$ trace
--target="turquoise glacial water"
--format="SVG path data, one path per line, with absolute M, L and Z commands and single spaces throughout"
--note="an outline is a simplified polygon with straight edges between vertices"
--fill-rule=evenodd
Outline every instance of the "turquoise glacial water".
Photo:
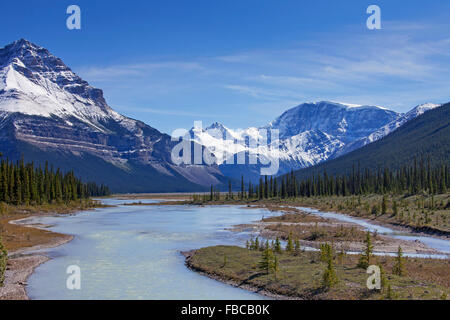
M 225 230 L 233 225 L 247 223 L 261 219 L 262 215 L 269 216 L 275 214 L 262 209 L 245 209 L 235 206 L 196 207 L 180 206 L 120 206 L 83 212 L 71 216 L 37 218 L 34 222 L 52 225 L 50 229 L 54 231 L 74 235 L 75 239 L 64 245 L 45 251 L 52 259 L 38 267 L 28 280 L 27 292 L 31 299 L 217 299 L 265 299 L 263 296 L 224 284 L 200 275 L 186 268 L 184 264 L 184 258 L 178 251 L 222 244 L 244 245 L 250 234 L 245 232 L 237 233 Z M 68 290 L 65 282 L 69 276 L 65 271 L 69 265 L 78 265 L 81 270 L 81 290 Z M 106 203 L 115 204 L 124 203 L 124 200 L 107 199 Z
M 266 299 L 263 296 L 224 284 L 200 275 L 186 268 L 181 251 L 222 244 L 229 245 L 244 245 L 246 240 L 253 236 L 250 232 L 232 232 L 225 229 L 237 224 L 244 224 L 259 220 L 263 217 L 281 214 L 263 209 L 248 209 L 238 206 L 125 206 L 120 204 L 136 201 L 115 199 L 107 199 L 103 202 L 118 206 L 82 212 L 75 215 L 36 218 L 33 222 L 51 225 L 50 230 L 76 236 L 74 240 L 64 245 L 45 251 L 52 259 L 38 267 L 28 280 L 27 293 L 31 299 L 193 299 L 197 300 L 212 299 Z M 312 209 L 300 208 L 304 211 L 324 217 L 357 224 L 366 229 L 406 240 L 421 241 L 443 253 L 431 255 L 409 254 L 415 257 L 431 257 L 445 259 L 450 251 L 450 242 L 446 240 L 412 234 L 398 234 L 394 230 L 374 224 L 368 221 L 332 212 L 322 212 Z M 81 290 L 69 290 L 66 286 L 67 275 L 66 270 L 69 265 L 78 265 L 81 270 Z M 158 202 L 155 200 L 142 200 L 143 203 Z

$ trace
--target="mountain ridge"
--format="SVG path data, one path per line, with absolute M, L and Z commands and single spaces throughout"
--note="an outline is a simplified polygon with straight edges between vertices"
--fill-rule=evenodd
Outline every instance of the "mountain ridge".
M 231 150 L 231 141 L 220 141 L 228 135 L 230 139 L 235 139 L 237 143 L 234 153 L 236 157 L 245 152 L 250 155 L 273 159 L 278 158 L 280 162 L 280 174 L 290 171 L 312 166 L 354 150 L 381 138 L 416 116 L 439 105 L 428 104 L 415 107 L 407 113 L 398 113 L 387 108 L 378 106 L 358 105 L 324 101 L 303 103 L 287 110 L 274 120 L 264 126 L 258 127 L 250 127 L 240 130 L 233 130 L 218 122 L 214 122 L 213 124 L 201 131 L 190 130 L 192 134 L 196 134 L 195 141 L 210 148 L 217 157 L 220 170 L 226 175 L 238 179 L 243 175 L 256 183 L 259 178 L 261 165 L 254 165 L 244 164 L 231 166 L 223 164 L 228 158 L 222 156 L 224 150 Z M 270 150 L 266 148 L 250 147 L 246 139 L 250 138 L 254 140 L 258 138 L 258 130 L 270 130 L 279 129 L 279 141 L 280 150 Z M 219 139 L 213 134 L 206 133 L 211 129 L 219 130 Z
M 432 163 L 450 164 L 450 103 L 446 103 L 421 114 L 414 118 L 406 122 L 401 126 L 380 139 L 339 157 L 305 169 L 299 170 L 294 173 L 298 179 L 308 178 L 319 173 L 322 174 L 324 170 L 331 175 L 349 173 L 353 166 L 360 166 L 360 168 L 377 170 L 378 168 L 387 167 L 394 169 L 398 169 L 405 164 L 411 165 L 414 161 L 422 158 L 426 161 L 429 157 Z
M 228 178 L 239 180 L 243 174 L 246 180 L 257 181 L 267 161 L 280 160 L 278 174 L 315 165 L 334 158 L 379 139 L 418 115 L 437 106 L 431 104 L 416 108 L 405 114 L 401 114 L 384 107 L 352 104 L 328 101 L 308 102 L 289 109 L 265 126 L 233 130 L 216 121 L 205 129 L 191 128 L 192 141 L 213 154 L 218 163 L 183 164 L 179 165 L 172 163 L 171 152 L 178 141 L 172 141 L 170 136 L 140 121 L 124 116 L 111 109 L 104 98 L 102 90 L 92 87 L 49 51 L 24 39 L 20 39 L 0 49 L 0 142 L 6 156 L 12 159 L 18 159 L 23 156 L 29 161 L 38 159 L 41 163 L 45 157 L 53 160 L 56 164 L 65 163 L 67 168 L 78 170 L 82 177 L 102 183 L 108 183 L 115 192 L 134 192 L 159 191 L 166 185 L 165 191 L 206 190 L 211 185 L 224 186 Z M 248 146 L 250 139 L 257 140 L 261 138 L 260 130 L 278 130 L 280 134 L 278 141 L 269 134 L 268 145 Z M 239 158 L 246 160 L 245 164 L 228 164 Z M 255 165 L 249 162 L 249 157 L 255 157 L 259 163 Z M 218 136 L 211 135 L 209 130 L 217 130 Z M 143 176 L 150 181 L 141 181 Z M 115 190 L 114 185 L 123 185 Z M 280 148 L 272 148 L 278 143 Z M 227 135 L 232 141 L 226 141 Z
M 34 161 L 40 151 L 56 161 L 66 163 L 69 156 L 79 160 L 71 164 L 76 172 L 90 172 L 82 178 L 93 180 L 107 177 L 106 181 L 98 181 L 110 184 L 113 191 L 129 192 L 146 191 L 143 187 L 134 186 L 133 181 L 136 177 L 136 169 L 142 176 L 142 166 L 148 167 L 150 173 L 143 175 L 164 189 L 163 180 L 179 180 L 179 184 L 173 183 L 174 190 L 181 191 L 179 185 L 194 190 L 206 190 L 209 186 L 224 183 L 225 179 L 218 168 L 210 166 L 181 166 L 173 164 L 171 158 L 171 151 L 176 142 L 172 141 L 169 135 L 162 133 L 140 121 L 120 115 L 107 105 L 102 90 L 94 88 L 75 74 L 58 58 L 45 49 L 22 39 L 11 44 L 0 50 L 0 140 L 3 148 L 10 142 L 23 145 L 28 144 L 33 147 L 19 149 L 10 146 L 5 155 L 12 159 L 24 156 L 26 160 Z M 89 163 L 80 159 L 92 159 L 91 155 L 98 158 L 96 163 L 101 163 L 130 183 L 129 187 L 117 189 L 113 186 L 122 183 L 117 179 L 101 173 L 102 166 L 98 165 L 99 173 L 88 169 Z M 159 191 L 149 180 L 142 184 L 150 190 Z

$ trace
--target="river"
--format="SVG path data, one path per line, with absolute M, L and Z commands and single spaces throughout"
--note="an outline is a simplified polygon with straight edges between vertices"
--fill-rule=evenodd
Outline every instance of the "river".
M 51 225 L 50 230 L 76 236 L 73 240 L 66 244 L 46 251 L 51 260 L 38 267 L 28 280 L 27 293 L 31 299 L 229 299 L 266 299 L 263 296 L 230 286 L 198 274 L 186 268 L 180 251 L 221 244 L 236 245 L 243 245 L 249 237 L 249 233 L 235 233 L 224 229 L 235 225 L 260 220 L 263 215 L 268 216 L 276 214 L 263 209 L 243 209 L 238 206 L 216 206 L 212 207 L 186 206 L 119 206 L 86 211 L 70 216 L 43 217 L 37 218 L 32 222 Z M 66 286 L 66 268 L 71 265 L 78 265 L 81 271 L 81 290 L 69 290 Z M 107 199 L 106 204 L 117 204 L 127 202 L 123 200 Z
M 247 232 L 236 233 L 225 229 L 237 224 L 247 224 L 268 216 L 282 214 L 258 208 L 246 209 L 241 206 L 194 206 L 140 205 L 126 206 L 122 204 L 133 200 L 105 199 L 103 203 L 117 206 L 86 211 L 73 215 L 35 218 L 33 222 L 48 225 L 50 230 L 75 236 L 74 240 L 62 246 L 45 250 L 51 260 L 38 267 L 28 280 L 27 293 L 31 299 L 226 299 L 266 299 L 263 296 L 230 286 L 198 274 L 186 268 L 181 251 L 222 244 L 243 246 L 251 235 Z M 331 212 L 322 212 L 312 209 L 300 208 L 308 212 L 326 217 L 359 224 L 368 230 L 414 240 L 420 240 L 442 252 L 449 253 L 450 241 L 409 234 L 397 234 L 394 230 L 373 224 L 367 221 Z M 67 275 L 66 270 L 69 265 L 78 265 L 81 271 L 81 290 L 69 290 L 66 286 Z M 435 258 L 447 258 L 444 254 Z M 144 203 L 158 200 L 143 200 Z

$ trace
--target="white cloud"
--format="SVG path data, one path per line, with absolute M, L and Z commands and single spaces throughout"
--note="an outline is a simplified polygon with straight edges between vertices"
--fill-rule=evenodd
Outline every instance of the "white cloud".
M 124 76 L 133 77 L 143 77 L 147 76 L 152 72 L 171 69 L 177 71 L 200 71 L 205 69 L 197 62 L 164 61 L 166 62 L 154 62 L 131 64 L 125 64 L 101 67 L 84 67 L 79 69 L 78 72 L 83 77 L 92 81 L 114 81 Z
M 405 111 L 417 104 L 427 101 L 442 103 L 450 100 L 450 29 L 427 22 L 406 22 L 384 21 L 382 31 L 372 31 L 351 29 L 318 36 L 312 40 L 276 50 L 260 50 L 237 52 L 225 55 L 199 57 L 190 61 L 164 61 L 82 68 L 78 71 L 87 81 L 96 81 L 100 87 L 112 90 L 122 90 L 121 95 L 140 95 L 140 101 L 159 99 L 157 105 L 167 105 L 175 97 L 186 97 L 186 106 L 176 101 L 179 108 L 187 110 L 189 105 L 197 105 L 195 113 L 171 110 L 162 112 L 159 108 L 143 108 L 142 112 L 170 115 L 209 117 L 219 120 L 227 115 L 220 112 L 231 105 L 238 105 L 244 114 L 258 114 L 270 119 L 277 116 L 280 112 L 305 101 L 330 100 L 361 104 L 381 105 L 401 111 Z M 146 105 L 155 105 L 154 101 Z

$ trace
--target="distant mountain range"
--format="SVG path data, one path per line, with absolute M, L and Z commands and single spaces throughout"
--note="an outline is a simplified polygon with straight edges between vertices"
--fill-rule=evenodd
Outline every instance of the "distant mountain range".
M 200 164 L 174 164 L 171 158 L 171 152 L 176 142 L 171 141 L 171 137 L 142 122 L 121 115 L 109 107 L 100 89 L 94 88 L 74 73 L 58 58 L 45 49 L 22 38 L 0 50 L 0 149 L 6 157 L 14 160 L 23 156 L 26 160 L 42 164 L 46 161 L 67 170 L 73 170 L 85 180 L 108 184 L 114 192 L 157 192 L 206 190 L 211 185 L 224 186 L 228 178 L 237 179 L 244 175 L 246 179 L 258 179 L 262 164 L 226 164 L 226 160 L 241 154 L 247 161 L 252 154 L 259 160 L 280 158 L 278 174 L 291 170 L 305 168 L 342 155 L 380 139 L 426 111 L 438 107 L 433 104 L 420 105 L 404 115 L 382 107 L 372 106 L 359 106 L 333 102 L 304 103 L 287 111 L 270 123 L 260 128 L 251 127 L 241 131 L 229 129 L 218 122 L 203 130 L 191 129 L 192 140 L 203 148 L 207 148 L 216 157 L 217 163 L 212 165 Z M 249 138 L 258 139 L 260 130 L 272 130 L 279 131 L 279 149 L 248 145 Z M 211 128 L 220 133 L 221 138 L 210 134 Z M 227 136 L 233 137 L 234 143 L 222 139 Z
M 430 111 L 413 118 L 402 125 L 397 129 L 379 140 L 339 157 L 305 169 L 299 170 L 295 172 L 296 177 L 300 179 L 308 178 L 319 173 L 322 174 L 325 170 L 329 175 L 337 174 L 350 173 L 353 167 L 357 168 L 358 164 L 362 168 L 377 170 L 378 168 L 388 167 L 392 169 L 398 169 L 404 165 L 412 165 L 415 159 L 419 165 L 422 160 L 427 164 L 429 158 L 432 166 L 445 164 L 450 167 L 450 102 Z M 415 110 L 419 113 L 424 110 Z
M 304 103 L 285 112 L 279 117 L 267 125 L 259 128 L 252 127 L 239 131 L 230 129 L 219 123 L 215 123 L 200 132 L 196 132 L 195 142 L 216 150 L 220 170 L 228 177 L 238 178 L 242 175 L 255 181 L 259 178 L 260 168 L 265 165 L 233 165 L 223 164 L 228 158 L 222 156 L 224 150 L 230 150 L 230 142 L 207 133 L 213 129 L 220 130 L 222 136 L 234 137 L 239 145 L 236 153 L 246 152 L 262 158 L 273 159 L 279 158 L 279 174 L 316 165 L 326 160 L 335 158 L 375 141 L 387 135 L 408 121 L 425 112 L 437 107 L 439 105 L 429 103 L 415 107 L 406 114 L 401 114 L 382 107 L 353 105 L 341 103 L 323 101 L 315 103 Z M 257 146 L 250 147 L 244 137 L 252 137 L 256 140 L 260 129 L 275 129 L 279 130 L 278 149 L 261 148 Z

